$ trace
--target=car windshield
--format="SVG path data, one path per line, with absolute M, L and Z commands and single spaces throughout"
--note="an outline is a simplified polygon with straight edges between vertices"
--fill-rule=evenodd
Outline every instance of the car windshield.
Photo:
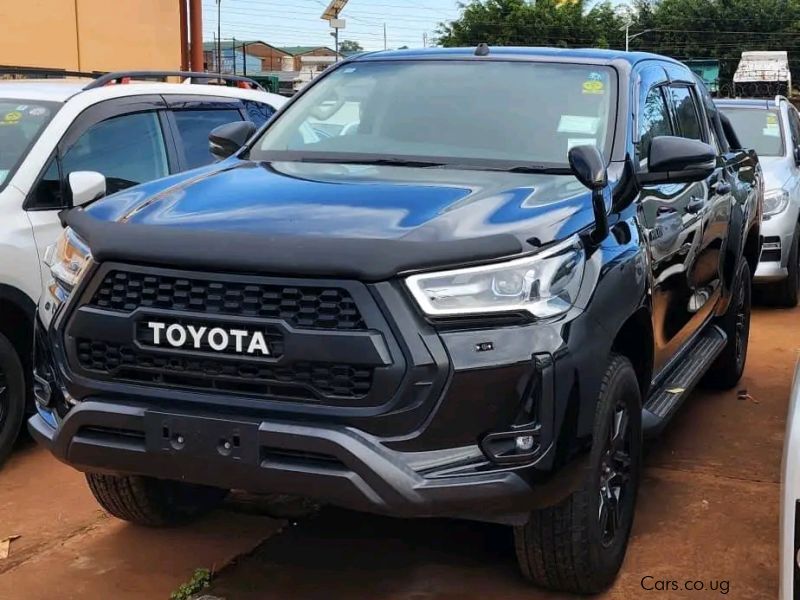
M 519 167 L 566 168 L 568 150 L 575 145 L 595 145 L 608 156 L 616 98 L 616 74 L 611 68 L 588 65 L 492 61 L 364 61 L 343 65 L 313 86 L 282 114 L 253 146 L 249 157 L 255 160 L 285 160 L 426 164 Z
M 58 108 L 58 103 L 0 98 L 0 190 L 8 180 L 24 158 L 27 152 Z
M 755 149 L 759 156 L 782 156 L 784 153 L 783 132 L 778 111 L 774 110 L 747 108 L 733 108 L 723 107 L 721 109 L 731 122 L 741 143 L 746 147 Z

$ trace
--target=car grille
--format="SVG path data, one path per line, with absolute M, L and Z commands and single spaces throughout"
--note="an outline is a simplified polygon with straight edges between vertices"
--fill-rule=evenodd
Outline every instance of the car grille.
M 87 370 L 130 382 L 205 390 L 212 390 L 256 396 L 313 399 L 317 397 L 359 398 L 368 393 L 372 385 L 373 369 L 340 364 L 297 362 L 284 366 L 244 361 L 229 361 L 207 357 L 198 358 L 143 352 L 134 346 L 82 339 L 77 339 L 77 355 L 80 365 Z
M 90 305 L 100 308 L 130 312 L 141 307 L 237 316 L 259 317 L 281 319 L 297 328 L 352 330 L 365 330 L 366 325 L 353 299 L 345 289 L 208 280 L 115 270 L 106 274 L 90 301 Z
M 384 336 L 387 329 L 369 293 L 357 282 L 332 283 L 303 279 L 210 274 L 111 264 L 99 271 L 66 326 L 65 341 L 75 368 L 84 378 L 256 398 L 309 402 L 334 406 L 368 406 L 386 402 L 385 390 L 397 387 L 402 371 L 385 362 L 384 337 L 374 337 L 379 330 Z M 250 354 L 230 347 L 212 350 L 206 337 L 195 348 L 191 343 L 174 346 L 164 340 L 156 346 L 149 325 L 150 319 L 169 324 L 263 332 L 269 355 Z M 363 318 L 364 310 L 369 311 L 373 322 Z M 373 388 L 384 390 L 384 394 L 373 392 Z

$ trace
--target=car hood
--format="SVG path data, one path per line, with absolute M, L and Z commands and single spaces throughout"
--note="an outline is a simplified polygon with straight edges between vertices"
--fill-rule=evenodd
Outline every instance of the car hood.
M 128 190 L 97 202 L 86 210 L 95 219 L 151 226 L 273 236 L 384 239 L 416 241 L 446 241 L 512 233 L 521 241 L 536 239 L 541 245 L 567 236 L 593 223 L 589 192 L 573 176 L 453 169 L 287 162 L 259 163 L 232 159 L 219 164 Z

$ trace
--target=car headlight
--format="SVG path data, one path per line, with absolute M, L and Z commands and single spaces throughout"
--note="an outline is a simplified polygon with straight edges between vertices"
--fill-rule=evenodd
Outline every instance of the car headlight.
M 423 311 L 430 316 L 446 316 L 526 310 L 536 317 L 545 318 L 559 315 L 567 311 L 575 303 L 583 278 L 585 263 L 585 253 L 577 236 L 533 256 L 488 265 L 413 275 L 406 279 L 407 286 Z
M 765 192 L 763 209 L 765 217 L 777 214 L 785 210 L 789 202 L 789 193 L 783 189 L 778 189 Z
M 55 244 L 47 248 L 44 259 L 45 264 L 50 267 L 52 279 L 47 287 L 53 299 L 59 304 L 67 300 L 70 294 L 80 281 L 91 261 L 91 256 L 89 248 L 85 242 L 79 238 L 72 229 L 66 228 Z

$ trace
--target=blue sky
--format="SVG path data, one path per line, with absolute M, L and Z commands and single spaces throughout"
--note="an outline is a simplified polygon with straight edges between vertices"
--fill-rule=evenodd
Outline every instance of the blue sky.
M 276 46 L 301 45 L 334 45 L 328 24 L 320 17 L 329 0 L 221 0 L 221 34 L 223 39 L 259 39 Z M 341 15 L 346 21 L 346 29 L 340 32 L 340 38 L 357 40 L 366 50 L 383 49 L 383 23 L 387 28 L 387 45 L 391 48 L 402 46 L 422 47 L 424 33 L 433 36 L 439 22 L 454 19 L 459 13 L 456 0 L 350 0 Z M 211 41 L 217 29 L 217 0 L 203 0 L 203 28 L 205 41 Z

